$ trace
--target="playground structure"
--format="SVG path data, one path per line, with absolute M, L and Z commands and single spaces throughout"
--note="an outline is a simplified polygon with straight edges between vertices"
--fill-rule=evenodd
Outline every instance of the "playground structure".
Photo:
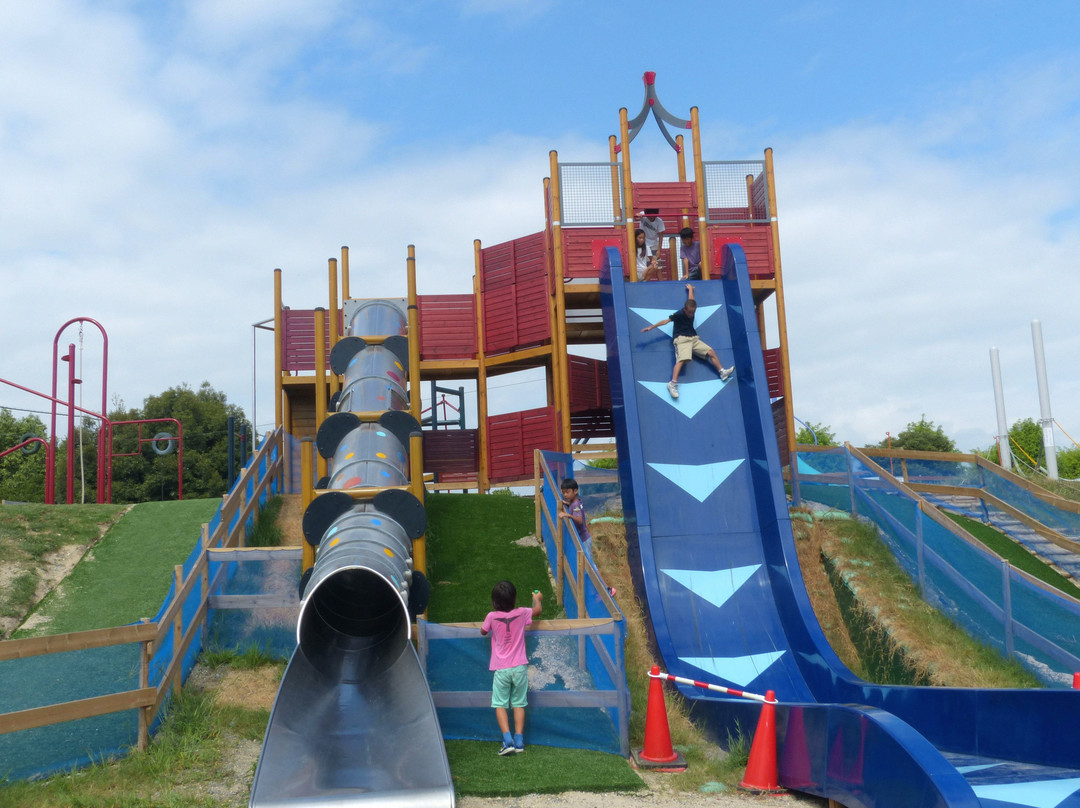
M 771 153 L 755 172 L 745 163 L 706 164 L 700 157 L 696 109 L 685 123 L 694 133 L 696 183 L 685 183 L 681 138 L 671 138 L 661 123 L 684 124 L 657 104 L 652 76 L 646 73 L 646 106 L 633 123 L 620 111 L 621 140 L 610 138 L 610 164 L 564 164 L 551 152 L 551 177 L 545 180 L 546 226 L 542 232 L 490 248 L 474 242 L 474 295 L 425 297 L 416 293 L 414 250 L 409 248 L 408 322 L 410 390 L 423 381 L 475 378 L 478 392 L 477 430 L 445 430 L 443 465 L 425 452 L 422 470 L 459 488 L 528 482 L 524 460 L 537 447 L 571 451 L 583 442 L 615 436 L 634 585 L 665 668 L 673 675 L 739 690 L 775 691 L 781 784 L 851 805 L 1035 805 L 1020 794 L 1072 794 L 1080 784 L 1080 757 L 1052 741 L 1079 718 L 1080 701 L 1068 690 L 970 691 L 874 685 L 857 679 L 840 662 L 821 633 L 802 583 L 780 473 L 793 457 L 793 434 Z M 698 332 L 737 373 L 721 380 L 703 363 L 689 363 L 677 401 L 666 394 L 672 354 L 667 338 L 641 335 L 641 326 L 663 319 L 686 299 L 682 282 L 638 283 L 633 255 L 633 211 L 658 208 L 670 233 L 686 220 L 704 246 L 698 295 Z M 330 332 L 311 327 L 304 311 L 282 309 L 280 272 L 275 283 L 279 424 L 294 435 L 319 431 L 321 408 L 308 403 L 336 396 L 338 382 L 323 369 L 351 307 L 347 249 L 343 248 L 339 315 L 337 261 L 330 260 Z M 633 183 L 629 166 L 629 143 L 652 111 L 679 158 L 680 180 L 675 183 Z M 548 405 L 501 418 L 486 415 L 487 378 L 529 366 L 546 369 Z M 742 701 L 680 689 L 718 739 L 756 722 Z M 604 337 L 607 363 L 571 355 L 569 347 L 594 343 Z M 764 302 L 775 302 L 779 346 L 767 347 Z M 1023 642 L 1046 649 L 1052 641 L 1027 627 Z M 678 243 L 669 246 L 662 278 L 678 265 Z M 723 192 L 732 173 L 740 178 L 738 201 Z M 1058 608 L 1059 595 L 1040 591 L 1033 595 Z M 863 475 L 848 472 L 853 501 Z M 1061 613 L 1076 619 L 1080 611 L 1066 604 Z M 1008 632 L 1019 628 L 1008 609 Z M 937 552 L 919 542 L 919 554 Z
M 161 456 L 177 452 L 177 473 L 178 499 L 183 499 L 183 427 L 177 419 L 168 418 L 113 421 L 106 416 L 108 376 L 108 336 L 103 326 L 92 318 L 76 317 L 63 324 L 56 333 L 53 346 L 51 394 L 46 394 L 5 379 L 0 379 L 0 383 L 47 400 L 51 405 L 49 434 L 47 438 L 26 435 L 17 445 L 0 452 L 0 459 L 13 452 L 38 444 L 46 448 L 45 479 L 45 504 L 56 504 L 57 415 L 58 407 L 65 406 L 67 426 L 66 504 L 74 503 L 74 469 L 76 426 L 76 413 L 97 419 L 101 425 L 97 433 L 96 504 L 112 503 L 112 460 L 117 457 L 139 456 L 144 445 L 150 444 L 155 454 Z M 79 323 L 79 348 L 81 354 L 83 339 L 83 325 L 88 322 L 97 328 L 102 337 L 101 412 L 96 412 L 76 404 L 76 388 L 84 382 L 76 376 L 76 345 L 70 342 L 63 357 L 59 355 L 60 339 L 65 330 Z M 136 451 L 119 453 L 114 450 L 114 428 L 120 426 L 136 426 Z M 146 424 L 172 424 L 176 430 L 176 436 L 162 430 L 151 437 L 143 437 L 142 427 Z M 60 361 L 67 366 L 67 399 L 58 398 Z
M 625 109 L 620 111 L 620 137 L 609 137 L 609 163 L 571 163 L 550 152 L 551 176 L 544 180 L 545 227 L 542 231 L 490 247 L 474 241 L 473 286 L 470 294 L 428 295 L 418 293 L 415 281 L 416 252 L 409 246 L 407 298 L 398 302 L 408 313 L 411 355 L 409 386 L 466 381 L 477 385 L 476 409 L 467 418 L 476 427 L 425 431 L 423 472 L 436 475 L 432 487 L 487 490 L 493 485 L 531 484 L 534 449 L 584 453 L 610 451 L 614 434 L 606 361 L 572 353 L 572 349 L 603 346 L 604 332 L 600 317 L 599 254 L 610 245 L 632 256 L 637 212 L 653 208 L 664 221 L 669 242 L 662 251 L 661 275 L 668 278 L 680 261 L 679 229 L 691 225 L 702 248 L 702 277 L 710 278 L 724 244 L 739 243 L 746 254 L 760 335 L 766 340 L 766 318 L 775 321 L 776 346 L 762 345 L 777 441 L 784 459 L 795 446 L 772 151 L 766 150 L 763 160 L 709 162 L 702 159 L 697 108 L 691 109 L 689 119 L 675 118 L 657 103 L 654 74 L 646 72 L 643 111 L 631 121 Z M 315 310 L 283 306 L 281 273 L 275 273 L 274 303 L 276 423 L 297 439 L 315 436 L 322 416 L 315 400 L 321 386 L 329 400 L 340 387 L 334 374 L 319 384 L 315 349 L 320 342 L 328 357 L 361 300 L 352 299 L 348 250 L 342 246 L 340 260 L 329 259 L 327 333 L 314 331 Z M 674 151 L 678 179 L 668 182 L 634 182 L 629 145 L 642 130 L 651 112 Z M 544 369 L 547 400 L 543 407 L 489 416 L 489 381 L 505 374 L 532 368 Z M 692 130 L 694 181 L 688 180 L 683 137 L 669 135 L 664 122 Z M 418 421 L 423 420 L 418 395 L 409 410 Z M 626 276 L 636 281 L 636 262 L 627 261 Z
M 703 362 L 686 367 L 678 401 L 664 390 L 672 362 L 669 341 L 640 327 L 663 318 L 686 299 L 683 283 L 638 283 L 631 260 L 629 212 L 642 204 L 627 170 L 631 122 L 621 113 L 623 141 L 600 170 L 623 217 L 614 224 L 577 226 L 567 176 L 575 173 L 553 155 L 545 232 L 484 250 L 476 243 L 474 295 L 425 298 L 415 290 L 415 255 L 408 251 L 408 296 L 388 308 L 349 296 L 348 250 L 342 250 L 342 303 L 337 300 L 337 261 L 330 261 L 330 311 L 283 309 L 280 272 L 275 273 L 277 445 L 301 438 L 289 475 L 306 499 L 298 647 L 274 708 L 252 804 L 279 785 L 293 804 L 316 804 L 331 793 L 339 804 L 446 804 L 446 785 L 404 784 L 392 778 L 395 761 L 417 759 L 388 746 L 356 762 L 364 727 L 316 712 L 321 697 L 359 719 L 372 700 L 386 698 L 390 708 L 368 718 L 377 725 L 419 725 L 420 759 L 436 776 L 442 772 L 437 731 L 423 698 L 430 683 L 411 676 L 409 619 L 421 605 L 411 594 L 426 563 L 422 535 L 393 513 L 410 494 L 419 502 L 429 473 L 455 489 L 534 480 L 530 447 L 574 449 L 578 441 L 615 436 L 634 582 L 665 669 L 673 676 L 737 690 L 775 693 L 780 784 L 855 806 L 1069 806 L 1080 800 L 1080 754 L 1067 740 L 1080 718 L 1080 696 L 1070 690 L 999 691 L 875 685 L 855 678 L 831 651 L 814 617 L 799 571 L 780 471 L 787 464 L 796 492 L 873 517 L 949 610 L 978 604 L 989 640 L 1059 667 L 1079 662 L 1080 605 L 1035 585 L 970 548 L 957 552 L 957 531 L 931 518 L 906 484 L 913 461 L 902 453 L 878 453 L 901 461 L 903 483 L 864 455 L 842 449 L 843 463 L 825 469 L 826 452 L 793 456 L 786 380 L 786 342 L 767 349 L 762 304 L 774 298 L 783 323 L 774 199 L 765 222 L 720 223 L 745 240 L 716 243 L 710 204 L 692 206 L 711 241 L 698 290 L 698 330 L 736 374 L 725 382 Z M 479 425 L 470 439 L 461 429 L 427 430 L 417 439 L 420 382 L 462 377 L 477 379 Z M 546 368 L 549 405 L 502 420 L 485 416 L 486 378 L 520 367 Z M 715 735 L 757 723 L 754 704 L 680 688 Z M 154 692 L 141 681 L 137 705 L 151 720 L 172 682 L 179 687 L 183 663 L 173 659 Z M 382 356 L 384 370 L 351 379 L 340 373 L 360 352 Z M 608 362 L 577 362 L 567 349 L 604 337 Z M 393 329 L 369 323 L 346 335 L 343 324 L 373 307 L 397 322 Z M 528 332 L 509 316 L 490 326 L 483 313 L 495 304 L 549 328 Z M 402 693 L 384 695 L 382 674 L 398 663 L 409 666 Z M 774 275 L 766 277 L 754 246 L 762 230 L 773 245 Z M 206 549 L 199 564 L 241 564 L 241 551 Z M 747 199 L 771 197 L 771 155 L 766 162 Z M 167 617 L 138 637 L 168 637 L 169 621 L 188 610 L 173 604 Z M 979 486 L 1005 502 L 1004 486 L 981 465 Z M 370 521 L 388 515 L 400 529 L 373 540 Z M 603 600 L 607 591 L 589 574 L 577 577 L 590 596 Z M 46 723 L 49 708 L 36 708 L 19 717 L 28 727 Z M 199 577 L 216 577 L 210 566 L 184 580 L 183 591 L 197 594 Z M 554 501 L 556 477 L 546 472 L 536 494 Z M 470 328 L 431 333 L 467 317 L 436 311 L 471 312 Z M 953 474 L 970 488 L 977 477 L 965 460 Z M 386 470 L 386 484 L 364 485 L 364 476 Z M 358 534 L 332 548 L 334 528 Z M 186 649 L 196 625 L 174 630 Z M 352 665 L 366 667 L 371 677 L 348 677 Z M 375 594 L 357 597 L 353 579 Z M 1034 619 L 1046 611 L 1054 616 L 1044 628 Z M 559 569 L 574 563 L 560 548 Z M 366 393 L 362 377 L 381 376 Z M 0 648 L 17 656 L 28 644 Z

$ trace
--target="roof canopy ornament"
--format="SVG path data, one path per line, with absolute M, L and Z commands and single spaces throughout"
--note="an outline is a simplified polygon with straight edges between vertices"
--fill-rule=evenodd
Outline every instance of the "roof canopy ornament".
M 651 113 L 666 140 L 677 153 L 682 150 L 668 130 L 665 123 L 684 129 L 690 129 L 692 125 L 690 120 L 678 118 L 666 110 L 657 97 L 655 86 L 655 71 L 646 71 L 643 76 L 643 82 L 645 86 L 645 96 L 641 110 L 629 123 L 629 141 L 632 142 Z M 616 151 L 621 150 L 621 145 L 616 147 Z

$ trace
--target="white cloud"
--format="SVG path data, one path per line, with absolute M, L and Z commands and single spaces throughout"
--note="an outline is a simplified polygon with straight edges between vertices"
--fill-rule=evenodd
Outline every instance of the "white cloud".
M 1015 117 L 1002 113 L 1027 83 L 1004 82 L 998 91 L 955 110 L 953 126 L 942 127 L 946 114 L 934 114 L 925 126 L 910 122 L 836 130 L 778 149 L 777 178 L 796 415 L 831 425 L 839 436 L 855 443 L 875 443 L 926 413 L 965 449 L 988 446 L 997 430 L 987 352 L 991 346 L 1001 347 L 1008 420 L 1037 416 L 1029 321 L 1042 318 L 1051 376 L 1051 391 L 1062 426 L 1080 421 L 1066 358 L 1076 349 L 1070 306 L 1080 289 L 1075 271 L 1080 235 L 1075 229 L 1050 234 L 1049 223 L 1058 209 L 1077 205 L 1076 188 L 1059 166 L 1039 159 L 1009 161 L 1022 147 L 1010 138 L 1022 134 L 1036 154 L 1042 149 L 1030 108 L 1021 104 Z M 994 127 L 994 154 L 942 155 L 952 139 L 985 125 Z M 1053 107 L 1044 100 L 1038 106 L 1043 116 Z

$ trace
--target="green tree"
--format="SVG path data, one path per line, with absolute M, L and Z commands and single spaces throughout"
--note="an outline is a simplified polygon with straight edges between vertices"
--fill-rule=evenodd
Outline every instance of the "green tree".
M 1011 448 L 1014 454 L 1026 464 L 1031 464 L 1033 460 L 1037 465 L 1044 465 L 1045 455 L 1043 444 L 1041 427 L 1031 418 L 1026 418 L 1015 422 L 1009 430 Z
M 250 435 L 251 429 L 239 407 L 228 403 L 225 395 L 205 381 L 197 391 L 184 384 L 145 399 L 142 410 L 124 409 L 121 401 L 109 417 L 115 422 L 154 419 L 175 419 L 181 423 L 183 443 L 183 493 L 185 498 L 222 496 L 227 489 L 228 457 L 228 417 L 234 415 L 236 432 L 246 425 Z M 113 434 L 113 502 L 139 502 L 178 498 L 179 450 L 162 455 L 156 453 L 151 438 L 163 431 L 177 438 L 180 431 L 174 423 L 162 421 L 153 423 L 117 425 Z
M 806 422 L 806 424 L 799 429 L 796 436 L 796 443 L 811 445 L 815 444 L 823 446 L 835 446 L 839 445 L 835 435 L 829 426 L 822 424 L 811 422 Z
M 924 413 L 918 422 L 910 422 L 904 430 L 891 439 L 892 448 L 912 451 L 955 452 L 956 448 L 955 443 L 944 433 L 943 428 L 926 419 Z M 887 438 L 879 444 L 879 448 L 887 448 L 891 441 Z
M 1058 452 L 1057 459 L 1059 477 L 1063 479 L 1072 480 L 1080 479 L 1080 448 L 1072 447 L 1074 448 L 1065 449 Z
M 28 448 L 29 452 L 18 450 L 0 458 L 0 499 L 24 502 L 44 502 L 46 452 L 40 444 L 33 444 L 37 449 Z M 0 451 L 8 450 L 21 443 L 26 435 L 46 436 L 45 424 L 33 414 L 16 419 L 9 409 L 0 409 Z

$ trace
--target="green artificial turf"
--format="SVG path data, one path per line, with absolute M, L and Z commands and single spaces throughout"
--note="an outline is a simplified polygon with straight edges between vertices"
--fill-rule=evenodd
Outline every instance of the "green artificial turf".
M 133 507 L 82 560 L 60 586 L 50 592 L 34 612 L 48 619 L 32 629 L 18 631 L 13 637 L 39 636 L 119 626 L 154 617 L 161 607 L 173 580 L 173 569 L 190 555 L 200 538 L 201 525 L 211 519 L 221 501 L 214 498 L 140 504 Z
M 427 546 L 429 575 L 433 588 L 428 613 L 430 621 L 439 623 L 481 621 L 491 608 L 491 589 L 502 579 L 510 580 L 518 590 L 518 605 L 531 605 L 531 591 L 538 588 L 543 594 L 543 619 L 551 619 L 559 614 L 548 572 L 547 558 L 542 546 L 523 546 L 516 543 L 519 539 L 532 536 L 535 523 L 533 499 L 502 494 L 430 494 L 425 501 L 428 518 Z
M 1075 598 L 1080 598 L 1080 589 L 1067 578 L 1060 574 L 1038 557 L 1018 542 L 994 528 L 978 521 L 946 511 L 942 511 L 947 516 L 970 533 L 992 551 L 1009 562 L 1012 566 L 1033 576 L 1053 587 Z
M 446 741 L 446 750 L 457 795 L 492 797 L 506 797 L 530 794 L 553 794 L 568 791 L 601 792 L 632 792 L 644 789 L 645 785 L 626 760 L 620 756 L 587 750 L 528 745 L 524 753 L 500 757 L 497 753 L 499 743 L 476 741 Z

